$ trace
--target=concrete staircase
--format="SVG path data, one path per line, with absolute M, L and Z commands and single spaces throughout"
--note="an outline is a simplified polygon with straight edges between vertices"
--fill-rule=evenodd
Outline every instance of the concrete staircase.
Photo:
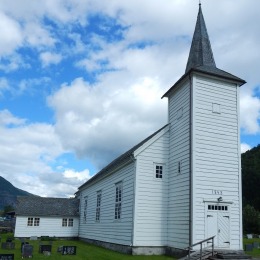
M 188 260 L 188 259 L 192 260 L 196 260 L 203 259 L 201 260 L 210 259 L 208 258 L 212 257 L 212 250 L 210 250 L 204 249 L 201 254 L 200 256 L 200 251 L 196 251 L 190 254 L 190 258 L 187 256 L 184 257 L 178 260 Z M 214 252 L 213 254 L 215 257 L 216 252 Z
M 231 251 L 227 250 L 229 251 L 218 251 L 214 257 L 212 257 L 212 256 L 207 259 L 212 260 L 217 260 L 221 259 L 232 260 L 236 259 L 245 260 L 252 259 L 252 257 L 245 254 L 244 251 Z
M 214 251 L 212 257 L 212 250 L 207 250 L 207 249 L 202 251 L 202 255 L 200 255 L 200 251 L 197 251 L 190 254 L 190 258 L 187 256 L 184 257 L 179 259 L 180 260 L 189 260 L 187 259 L 194 260 L 201 260 L 199 259 L 206 260 L 204 259 L 213 260 L 233 260 L 237 259 L 242 260 L 248 260 L 252 259 L 252 257 L 245 254 L 244 251 Z

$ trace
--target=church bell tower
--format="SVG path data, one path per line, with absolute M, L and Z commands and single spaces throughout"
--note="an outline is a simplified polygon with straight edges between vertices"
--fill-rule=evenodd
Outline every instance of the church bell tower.
M 238 250 L 242 248 L 242 204 L 240 138 L 239 88 L 246 82 L 242 79 L 223 70 L 217 68 L 200 4 L 196 23 L 186 68 L 185 73 L 163 96 L 168 98 L 170 133 L 169 172 L 168 234 L 169 246 L 175 248 L 183 248 L 215 235 L 215 248 Z

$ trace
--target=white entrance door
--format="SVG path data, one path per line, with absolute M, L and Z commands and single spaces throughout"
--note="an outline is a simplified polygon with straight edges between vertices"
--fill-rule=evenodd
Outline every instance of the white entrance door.
M 206 218 L 206 224 L 207 238 L 214 236 L 215 236 L 214 241 L 214 245 L 219 248 L 229 248 L 230 244 L 230 222 L 229 209 L 227 205 L 216 204 L 209 204 L 211 205 L 207 205 Z

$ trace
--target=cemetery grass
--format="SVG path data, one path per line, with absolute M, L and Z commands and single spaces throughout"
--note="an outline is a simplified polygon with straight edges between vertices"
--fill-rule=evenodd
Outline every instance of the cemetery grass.
M 254 248 L 253 251 L 246 251 L 244 252 L 248 255 L 250 255 L 255 258 L 260 258 L 260 248 Z M 254 238 L 250 239 L 244 238 L 243 240 L 244 248 L 245 250 L 245 245 L 247 244 L 251 244 L 255 242 L 258 242 L 260 246 L 260 238 Z
M 74 240 L 57 240 L 53 241 L 52 246 L 52 251 L 50 256 L 46 256 L 38 252 L 39 246 L 39 240 L 37 241 L 30 240 L 26 240 L 29 244 L 33 245 L 33 259 L 41 260 L 44 259 L 54 260 L 58 259 L 71 260 L 84 260 L 82 259 L 91 260 L 151 260 L 168 260 L 173 259 L 172 257 L 162 256 L 134 256 L 122 254 L 109 250 L 103 248 L 88 244 L 82 241 Z M 21 243 L 19 239 L 14 239 L 15 245 L 15 249 L 13 250 L 0 249 L 0 254 L 13 254 L 15 255 L 14 259 L 16 260 L 21 259 Z M 77 246 L 76 255 L 63 255 L 57 252 L 57 248 L 60 246 L 67 246 L 65 245 L 73 246 Z M 14 235 L 9 233 L 10 234 L 0 234 L 1 242 L 5 242 L 7 237 L 10 237 Z M 48 241 L 40 241 L 44 244 L 48 244 Z M 29 257 L 25 259 L 30 259 Z

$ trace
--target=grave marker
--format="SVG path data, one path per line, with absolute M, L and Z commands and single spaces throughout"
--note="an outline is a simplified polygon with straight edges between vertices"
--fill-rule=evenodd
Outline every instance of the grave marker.
M 65 255 L 76 255 L 76 246 L 63 246 L 62 250 L 62 254 Z
M 0 254 L 0 260 L 14 260 L 14 254 Z

